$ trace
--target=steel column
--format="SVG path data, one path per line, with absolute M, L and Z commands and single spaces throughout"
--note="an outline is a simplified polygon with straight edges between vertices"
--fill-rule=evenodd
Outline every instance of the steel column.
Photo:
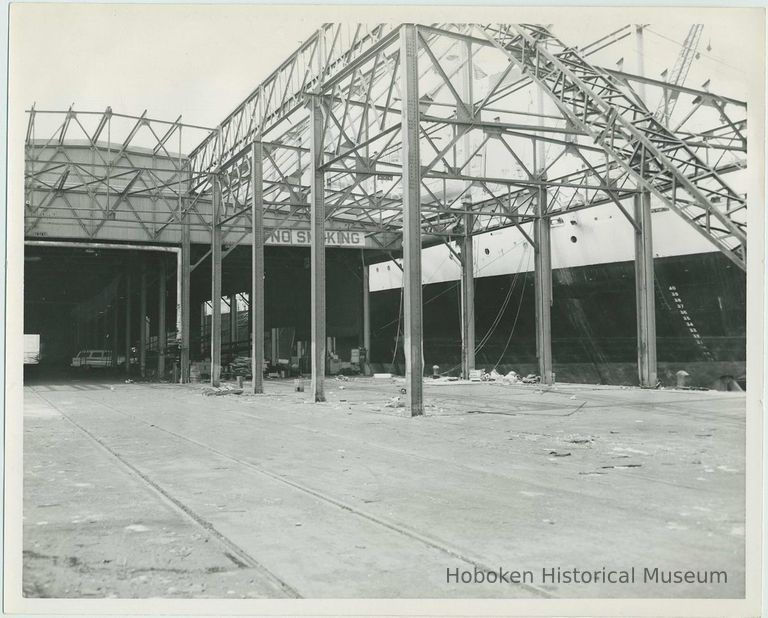
M 537 217 L 534 222 L 534 240 L 535 296 L 537 353 L 540 377 L 543 384 L 553 384 L 554 380 L 552 368 L 551 322 L 552 286 L 550 233 L 550 219 L 545 216 L 547 195 L 545 189 L 539 189 L 536 210 Z
M 220 204 L 221 198 L 218 178 L 214 176 L 212 195 L 213 219 L 211 230 L 211 260 L 212 264 L 211 277 L 212 292 L 211 339 L 211 357 L 210 382 L 212 386 L 219 386 L 221 370 L 221 298 L 222 276 L 222 232 L 219 224 L 220 214 Z
M 131 273 L 129 268 L 126 269 L 125 286 L 125 302 L 126 306 L 125 315 L 125 367 L 126 375 L 130 376 L 131 352 Z
M 369 268 L 363 260 L 362 267 L 363 306 L 363 347 L 365 351 L 365 359 L 364 364 L 361 368 L 365 375 L 369 375 L 370 359 L 371 333 L 370 316 L 370 283 Z
M 263 199 L 263 146 L 260 141 L 253 143 L 251 148 L 252 172 L 252 206 L 251 210 L 252 220 L 252 282 L 250 300 L 252 337 L 251 336 L 252 386 L 252 393 L 257 394 L 263 393 L 264 347 L 265 338 L 264 327 L 264 231 L 263 212 L 264 208 Z
M 475 367 L 475 318 L 474 295 L 474 261 L 472 232 L 474 225 L 474 217 L 467 213 L 463 218 L 464 234 L 461 244 L 461 304 L 462 378 L 469 379 L 470 373 Z M 473 120 L 466 114 L 473 109 L 473 76 L 472 45 L 471 41 L 464 41 L 459 45 L 462 67 L 459 77 L 459 91 L 465 106 L 457 106 L 457 117 L 463 117 L 467 120 Z M 463 156 L 466 160 L 467 173 L 472 175 L 471 150 L 471 136 L 468 130 L 462 139 Z M 472 196 L 472 181 L 465 181 L 464 210 L 471 210 Z
M 232 360 L 236 354 L 235 346 L 238 341 L 237 308 L 237 295 L 233 294 L 229 298 L 230 313 L 229 328 L 229 355 Z
M 643 192 L 634 196 L 634 213 L 637 226 L 635 233 L 635 274 L 637 321 L 638 369 L 640 387 L 655 387 L 657 382 L 656 332 L 654 282 L 654 263 L 652 238 L 651 199 L 650 193 Z
M 323 156 L 323 114 L 322 103 L 318 97 L 312 97 L 310 103 L 310 134 L 311 182 L 311 210 L 310 215 L 311 237 L 311 307 L 312 391 L 315 402 L 325 401 L 324 384 L 326 353 L 326 303 L 325 240 L 325 214 Z
M 110 367 L 117 367 L 117 363 L 119 348 L 118 338 L 119 326 L 119 303 L 118 305 L 119 295 L 120 277 L 118 274 L 117 283 L 115 290 L 115 295 L 112 303 L 113 317 L 111 340 L 111 360 Z
M 158 379 L 162 379 L 165 374 L 165 368 L 167 348 L 166 315 L 166 294 L 167 290 L 166 283 L 166 266 L 164 257 L 160 257 L 160 263 L 159 274 L 158 297 L 158 346 L 157 375 Z
M 551 320 L 552 288 L 550 219 L 547 217 L 548 197 L 545 186 L 540 186 L 537 193 L 535 208 L 534 233 L 534 273 L 537 353 L 541 383 L 549 385 L 554 384 L 554 379 L 552 363 Z M 534 146 L 534 159 L 536 178 L 540 180 L 546 180 L 546 159 L 543 141 L 535 141 Z M 540 86 L 537 90 L 537 109 L 542 127 L 544 124 L 545 100 L 543 91 Z
M 182 239 L 180 259 L 181 263 L 180 307 L 181 311 L 180 356 L 180 383 L 189 383 L 190 375 L 190 353 L 191 287 L 191 260 L 190 231 L 188 215 L 185 215 L 182 225 Z
M 474 293 L 474 263 L 473 240 L 471 233 L 474 219 L 472 215 L 465 215 L 465 232 L 462 242 L 461 267 L 462 335 L 462 378 L 468 379 L 471 370 L 475 369 L 475 316 Z
M 403 215 L 403 269 L 404 335 L 406 371 L 407 413 L 415 417 L 423 414 L 423 341 L 422 302 L 420 168 L 419 141 L 419 120 L 418 69 L 417 64 L 418 48 L 417 27 L 413 24 L 404 24 L 400 31 L 400 51 L 401 65 L 400 84 L 402 100 L 401 104 Z
M 142 261 L 140 280 L 140 306 L 139 310 L 140 316 L 140 321 L 139 325 L 140 329 L 139 336 L 140 374 L 142 378 L 146 376 L 146 359 L 147 337 L 146 319 L 147 311 L 147 303 L 146 264 Z

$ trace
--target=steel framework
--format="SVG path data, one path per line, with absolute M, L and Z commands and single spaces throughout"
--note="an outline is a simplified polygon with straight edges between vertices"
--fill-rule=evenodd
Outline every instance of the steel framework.
M 638 310 L 644 333 L 652 332 L 652 299 L 644 291 L 653 277 L 648 212 L 637 206 L 636 196 L 653 195 L 661 206 L 673 211 L 741 268 L 746 269 L 746 197 L 727 184 L 725 174 L 746 168 L 746 103 L 706 91 L 596 66 L 589 57 L 633 34 L 627 25 L 579 49 L 570 47 L 543 26 L 498 24 L 372 25 L 328 24 L 315 33 L 214 129 L 118 114 L 30 110 L 26 149 L 25 235 L 98 240 L 127 240 L 181 245 L 186 261 L 181 289 L 188 303 L 190 242 L 211 243 L 213 297 L 220 293 L 222 259 L 239 243 L 253 244 L 254 292 L 262 291 L 263 245 L 276 230 L 304 230 L 312 240 L 313 397 L 322 402 L 325 353 L 324 251 L 338 232 L 353 231 L 365 238 L 354 246 L 403 253 L 409 413 L 422 413 L 421 295 L 420 252 L 423 245 L 456 243 L 463 265 L 463 349 L 474 350 L 471 236 L 515 226 L 536 250 L 538 339 L 542 379 L 551 374 L 548 308 L 551 298 L 548 220 L 553 217 L 602 204 L 615 204 L 638 233 L 638 271 L 644 280 Z M 642 384 L 655 383 L 655 355 L 646 336 L 639 337 L 645 368 L 640 371 Z M 256 343 L 263 340 L 263 297 L 256 295 L 253 367 L 262 367 Z M 216 383 L 221 348 L 213 327 L 212 377 Z M 196 134 L 201 141 L 185 155 L 184 135 Z M 660 117 L 652 111 L 669 99 L 676 105 Z M 464 352 L 464 373 L 474 367 L 473 355 Z M 532 109 L 531 100 L 543 96 L 548 104 Z M 117 119 L 130 124 L 122 133 L 114 130 Z

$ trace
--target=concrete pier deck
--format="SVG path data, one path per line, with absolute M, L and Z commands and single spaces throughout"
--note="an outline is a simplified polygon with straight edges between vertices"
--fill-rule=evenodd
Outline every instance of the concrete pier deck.
M 203 385 L 132 384 L 108 380 L 41 382 L 24 387 L 24 592 L 31 597 L 402 598 L 453 597 L 742 597 L 744 592 L 745 393 L 655 390 L 561 384 L 546 390 L 534 385 L 425 383 L 426 416 L 405 419 L 393 398 L 401 395 L 399 381 L 362 379 L 327 381 L 328 403 L 309 404 L 306 393 L 294 393 L 292 380 L 266 382 L 266 395 L 205 396 Z M 520 581 L 497 583 L 463 583 L 463 572 L 501 571 Z M 590 571 L 598 583 L 566 583 L 545 577 L 559 567 L 561 572 Z M 667 571 L 695 571 L 701 582 L 669 584 L 661 581 Z M 632 572 L 634 583 L 600 582 L 600 572 Z

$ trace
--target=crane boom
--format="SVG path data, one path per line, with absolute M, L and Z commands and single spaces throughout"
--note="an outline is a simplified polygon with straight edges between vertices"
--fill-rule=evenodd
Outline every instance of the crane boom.
M 670 85 L 682 85 L 686 79 L 692 63 L 696 55 L 703 28 L 703 24 L 694 24 L 690 28 L 674 66 L 667 81 Z M 665 90 L 663 98 L 658 107 L 655 113 L 655 118 L 659 120 L 662 124 L 667 125 L 671 117 L 679 95 L 679 90 Z

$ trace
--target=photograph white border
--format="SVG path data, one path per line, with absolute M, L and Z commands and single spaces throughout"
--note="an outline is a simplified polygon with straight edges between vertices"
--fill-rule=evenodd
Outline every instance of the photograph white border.
M 527 22 L 554 23 L 590 11 L 595 19 L 621 19 L 625 23 L 653 23 L 658 17 L 697 20 L 703 11 L 721 11 L 724 27 L 739 28 L 738 35 L 755 38 L 755 53 L 743 67 L 750 72 L 748 100 L 749 221 L 750 249 L 748 257 L 747 348 L 746 515 L 746 599 L 555 599 L 551 600 L 425 599 L 181 600 L 160 599 L 142 600 L 106 599 L 102 600 L 36 599 L 21 597 L 22 490 L 22 405 L 23 235 L 23 194 L 25 110 L 31 103 L 14 95 L 14 80 L 19 69 L 14 52 L 14 39 L 30 34 L 14 30 L 14 14 L 24 10 L 25 2 L 10 5 L 7 173 L 5 394 L 4 605 L 5 612 L 68 615 L 98 614 L 295 615 L 521 615 L 747 616 L 760 614 L 762 591 L 761 549 L 763 545 L 763 480 L 766 466 L 762 456 L 764 379 L 765 223 L 765 11 L 762 7 L 742 8 L 695 7 L 563 6 L 513 6 L 497 7 L 438 5 L 400 7 L 393 5 L 309 5 L 299 6 L 239 5 L 242 10 L 280 11 L 288 19 L 297 12 L 317 14 L 324 21 L 390 21 L 428 23 L 436 21 L 477 22 Z M 234 10 L 231 6 L 212 6 L 212 10 Z M 186 5 L 173 5 L 183 11 Z

